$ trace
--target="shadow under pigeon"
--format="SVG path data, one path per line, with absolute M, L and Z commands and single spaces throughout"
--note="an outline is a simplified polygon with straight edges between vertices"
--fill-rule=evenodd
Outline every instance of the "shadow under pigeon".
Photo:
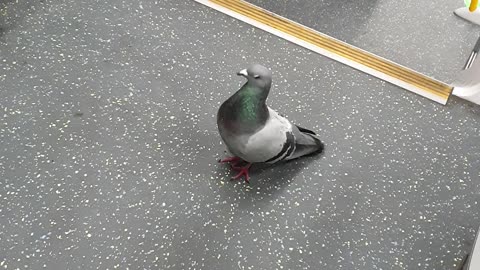
M 244 178 L 237 180 L 230 181 L 231 177 L 235 176 L 236 172 L 232 170 L 228 164 L 217 164 L 216 175 L 225 175 L 226 171 L 229 177 L 223 180 L 229 182 L 224 185 L 228 187 L 220 189 L 220 195 L 227 200 L 231 200 L 235 198 L 239 203 L 239 208 L 248 207 L 254 202 L 265 201 L 270 201 L 283 193 L 284 189 L 295 181 L 297 175 L 303 171 L 311 163 L 320 160 L 324 154 L 313 156 L 308 156 L 293 160 L 274 164 L 254 164 L 250 170 L 250 184 L 245 183 Z
M 257 187 L 265 187 L 279 184 L 288 183 L 294 180 L 296 175 L 301 172 L 311 163 L 316 160 L 320 158 L 320 156 L 315 157 L 305 157 L 298 159 L 288 161 L 274 164 L 256 164 L 252 166 L 252 172 L 250 181 L 250 185 L 252 188 Z

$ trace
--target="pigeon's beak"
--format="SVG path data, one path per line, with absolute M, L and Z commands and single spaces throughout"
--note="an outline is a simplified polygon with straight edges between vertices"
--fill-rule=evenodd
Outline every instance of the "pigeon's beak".
M 247 71 L 248 70 L 244 69 L 242 70 L 238 72 L 237 71 L 237 75 L 247 77 L 248 75 Z

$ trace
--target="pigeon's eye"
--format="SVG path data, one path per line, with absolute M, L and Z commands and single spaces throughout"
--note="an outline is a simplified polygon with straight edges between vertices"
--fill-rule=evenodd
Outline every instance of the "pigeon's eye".
M 254 75 L 255 80 L 256 79 L 259 79 L 260 77 L 260 75 Z

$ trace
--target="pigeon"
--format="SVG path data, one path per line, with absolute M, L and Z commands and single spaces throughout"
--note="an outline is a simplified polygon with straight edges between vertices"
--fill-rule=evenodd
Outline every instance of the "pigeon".
M 228 150 L 233 156 L 220 160 L 221 163 L 230 163 L 232 169 L 239 173 L 231 179 L 239 179 L 245 175 L 245 181 L 249 184 L 249 170 L 253 163 L 275 163 L 295 159 L 303 156 L 323 153 L 324 146 L 317 134 L 312 131 L 293 124 L 288 120 L 265 104 L 272 84 L 272 75 L 270 70 L 260 64 L 255 64 L 241 71 L 236 74 L 244 77 L 248 80 L 241 88 L 221 105 L 217 114 L 217 124 L 220 135 Z M 247 165 L 237 166 L 242 163 Z

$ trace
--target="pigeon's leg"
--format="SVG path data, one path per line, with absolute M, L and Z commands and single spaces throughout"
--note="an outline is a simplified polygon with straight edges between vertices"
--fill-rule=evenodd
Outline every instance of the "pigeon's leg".
M 236 166 L 240 163 L 242 162 L 238 162 L 234 164 L 231 164 L 231 169 L 232 169 L 237 172 L 239 172 L 244 168 L 241 166 Z M 248 166 L 248 163 L 247 164 Z
M 229 157 L 218 161 L 221 163 L 230 163 L 232 167 L 236 166 L 236 165 L 243 160 L 238 157 L 234 157 L 236 156 L 232 157 Z
M 251 167 L 252 163 L 248 163 L 246 166 L 242 167 L 238 167 L 232 166 L 232 170 L 233 169 L 239 172 L 237 175 L 232 178 L 232 180 L 236 180 L 242 177 L 243 176 L 245 176 L 245 180 L 248 184 L 249 182 L 249 168 Z

